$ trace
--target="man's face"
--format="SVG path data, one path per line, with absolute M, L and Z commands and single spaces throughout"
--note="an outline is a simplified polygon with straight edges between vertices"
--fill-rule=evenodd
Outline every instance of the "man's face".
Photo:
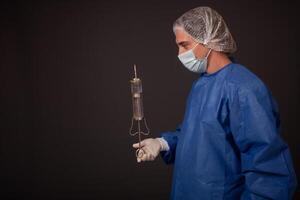
M 184 53 L 185 52 L 193 48 L 197 43 L 192 37 L 183 30 L 179 29 L 176 29 L 175 34 L 176 39 L 176 43 L 178 47 L 178 54 Z M 194 49 L 193 51 L 197 59 L 198 58 L 204 58 L 209 50 L 209 49 L 205 47 L 201 44 L 198 44 Z

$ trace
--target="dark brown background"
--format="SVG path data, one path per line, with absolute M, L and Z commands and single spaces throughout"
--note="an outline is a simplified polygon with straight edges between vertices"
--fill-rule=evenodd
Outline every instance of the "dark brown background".
M 118 199 L 168 199 L 172 179 L 172 167 L 164 165 L 160 157 L 156 162 L 137 164 L 131 145 L 137 138 L 130 137 L 128 133 L 131 116 L 131 99 L 129 85 L 129 80 L 132 76 L 132 65 L 136 63 L 144 84 L 144 97 L 145 113 L 154 138 L 159 136 L 160 131 L 171 130 L 182 120 L 186 98 L 192 82 L 198 75 L 189 72 L 179 63 L 172 28 L 173 21 L 187 10 L 202 5 L 208 5 L 217 10 L 225 19 L 238 45 L 236 60 L 253 71 L 268 85 L 279 104 L 282 122 L 282 136 L 290 146 L 297 173 L 300 169 L 299 154 L 299 38 L 298 21 L 299 15 L 296 4 L 289 2 L 283 4 L 272 1 L 176 1 L 172 0 L 156 1 L 112 1 L 1 1 L 0 6 L 1 27 L 0 48 L 0 81 L 1 91 L 0 106 L 1 125 L 0 162 L 1 199 Z

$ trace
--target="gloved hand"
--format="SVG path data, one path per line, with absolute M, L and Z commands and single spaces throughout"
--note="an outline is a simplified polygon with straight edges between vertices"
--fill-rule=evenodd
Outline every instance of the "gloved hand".
M 168 151 L 169 149 L 168 143 L 162 138 L 148 138 L 142 141 L 141 142 L 141 148 L 144 152 L 144 154 L 141 158 L 137 157 L 137 162 L 146 161 L 153 161 L 159 155 L 160 151 Z M 134 148 L 139 148 L 139 143 L 132 144 Z

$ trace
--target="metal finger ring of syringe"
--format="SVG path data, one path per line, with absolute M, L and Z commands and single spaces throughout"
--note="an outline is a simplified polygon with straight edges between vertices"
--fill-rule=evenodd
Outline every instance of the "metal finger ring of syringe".
M 130 128 L 129 133 L 132 136 L 138 135 L 139 139 L 139 146 L 137 150 L 136 151 L 136 157 L 141 158 L 144 154 L 145 153 L 141 146 L 141 135 L 147 135 L 150 133 L 150 129 L 149 129 L 143 112 L 142 91 L 142 81 L 137 76 L 136 65 L 134 65 L 134 78 L 130 81 L 131 85 L 132 101 L 133 111 L 133 115 Z M 142 130 L 141 125 L 143 122 L 145 130 Z M 134 124 L 136 121 L 137 125 L 134 129 Z

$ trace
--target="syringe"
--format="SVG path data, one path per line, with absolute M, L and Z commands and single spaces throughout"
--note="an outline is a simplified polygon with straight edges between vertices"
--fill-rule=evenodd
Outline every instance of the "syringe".
M 148 135 L 150 132 L 149 128 L 148 128 L 146 120 L 144 116 L 143 110 L 142 91 L 142 83 L 141 79 L 138 78 L 137 75 L 136 65 L 134 65 L 134 77 L 131 81 L 130 79 L 131 87 L 132 98 L 133 114 L 131 126 L 129 132 L 130 135 L 134 136 L 138 134 L 139 138 L 139 147 L 136 152 L 136 156 L 140 158 L 144 155 L 144 151 L 142 150 L 141 143 L 141 134 L 146 135 Z M 141 131 L 141 122 L 143 122 L 146 129 L 146 131 Z M 134 122 L 137 122 L 137 125 L 136 130 L 134 130 Z

